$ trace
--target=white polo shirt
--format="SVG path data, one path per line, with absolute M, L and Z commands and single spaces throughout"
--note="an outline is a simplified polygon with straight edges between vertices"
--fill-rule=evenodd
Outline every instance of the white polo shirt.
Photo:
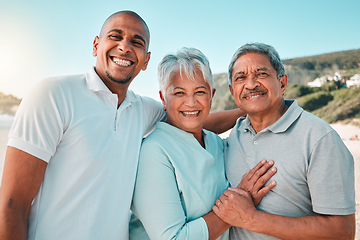
M 161 104 L 152 99 L 136 95 L 132 91 L 128 91 L 125 99 L 121 105 L 117 108 L 118 99 L 116 94 L 111 93 L 92 68 L 90 73 L 81 75 L 67 76 L 47 79 L 39 83 L 22 101 L 9 134 L 8 146 L 17 148 L 48 162 L 43 182 L 32 206 L 29 219 L 29 228 L 28 239 L 44 240 L 99 239 L 128 239 L 128 230 L 129 212 L 136 174 L 139 151 L 143 136 L 152 129 L 155 123 L 165 117 Z

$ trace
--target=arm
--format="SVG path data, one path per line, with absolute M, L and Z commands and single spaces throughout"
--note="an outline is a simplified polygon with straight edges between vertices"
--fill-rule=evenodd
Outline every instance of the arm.
M 139 162 L 138 172 L 135 187 L 132 209 L 134 213 L 142 223 L 151 239 L 215 239 L 231 226 L 225 223 L 212 212 L 196 218 L 189 220 L 187 216 L 180 197 L 182 195 L 181 188 L 182 183 L 177 178 L 175 174 L 176 170 L 172 164 L 170 163 L 166 154 L 159 146 L 145 141 L 142 147 Z M 263 160 L 257 167 L 264 172 L 273 165 L 267 164 Z M 261 184 L 256 184 L 257 179 L 253 177 L 245 179 L 250 182 L 249 186 L 261 186 Z M 254 176 L 258 175 L 255 170 Z M 267 176 L 272 177 L 271 173 Z M 258 167 L 264 165 L 264 168 Z
M 14 240 L 27 239 L 27 223 L 32 201 L 40 188 L 47 164 L 47 163 L 27 153 L 12 147 L 7 148 L 2 182 L 0 190 L 0 239 L 8 239 Z
M 174 167 L 169 160 L 167 154 L 163 151 L 161 147 L 156 144 L 152 144 L 145 141 L 142 146 L 140 156 L 137 176 L 134 193 L 132 209 L 134 213 L 142 223 L 151 239 L 205 239 L 204 236 L 207 230 L 202 218 L 188 220 L 180 198 L 181 193 L 177 184 L 181 184 L 176 177 Z
M 276 173 L 276 168 L 269 169 L 274 165 L 273 161 L 266 162 L 265 160 L 262 160 L 252 169 L 247 172 L 243 177 L 237 188 L 245 190 L 249 192 L 256 203 L 260 203 L 261 199 L 277 184 L 274 180 L 266 186 L 263 185 Z M 203 217 L 207 224 L 209 232 L 209 239 L 216 239 L 223 233 L 231 226 L 225 222 L 214 213 L 214 211 L 212 211 Z M 217 207 L 221 202 L 219 199 L 216 202 Z
M 239 117 L 247 115 L 245 113 L 245 112 L 240 109 L 233 109 L 235 110 L 230 110 L 212 113 L 210 113 L 209 117 L 205 120 L 204 124 L 204 128 L 210 131 L 214 132 L 218 134 L 222 133 L 230 129 L 235 125 L 236 121 Z
M 355 214 L 341 216 L 339 215 L 323 215 L 299 217 L 288 217 L 257 211 L 254 206 L 249 193 L 239 189 L 233 189 L 225 192 L 220 198 L 222 203 L 218 206 L 214 206 L 213 210 L 220 218 L 229 224 L 256 232 L 272 236 L 283 239 L 354 239 L 355 233 Z

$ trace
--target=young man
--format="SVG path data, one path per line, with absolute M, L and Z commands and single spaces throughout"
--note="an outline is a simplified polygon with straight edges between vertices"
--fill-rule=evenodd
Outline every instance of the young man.
M 215 213 L 227 223 L 236 227 L 232 228 L 230 233 L 232 239 L 274 239 L 273 237 L 283 239 L 353 239 L 355 232 L 355 215 L 354 164 L 352 156 L 336 132 L 325 122 L 298 106 L 296 100 L 284 100 L 283 96 L 287 83 L 287 78 L 284 67 L 276 50 L 271 46 L 260 43 L 242 45 L 234 55 L 229 67 L 229 78 L 230 90 L 235 99 L 237 106 L 246 112 L 248 116 L 239 119 L 228 139 L 228 145 L 225 157 L 227 178 L 232 186 L 236 186 L 240 181 L 240 176 L 255 165 L 255 159 L 263 159 L 274 160 L 278 173 L 271 179 L 277 181 L 277 186 L 266 195 L 256 209 L 248 198 L 246 193 L 240 190 L 226 192 L 220 198 L 214 208 Z

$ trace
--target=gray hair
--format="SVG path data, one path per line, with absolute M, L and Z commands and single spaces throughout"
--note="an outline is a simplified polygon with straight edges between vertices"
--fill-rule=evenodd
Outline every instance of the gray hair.
M 195 72 L 198 68 L 201 72 L 205 82 L 209 84 L 211 88 L 211 90 L 214 89 L 214 83 L 213 76 L 211 71 L 209 62 L 205 55 L 199 50 L 194 48 L 186 48 L 184 47 L 175 54 L 169 54 L 165 56 L 159 64 L 158 69 L 158 78 L 160 90 L 164 96 L 167 88 L 171 85 L 170 78 L 172 73 L 178 70 L 180 71 L 180 75 L 185 74 L 188 79 L 195 81 Z
M 254 53 L 263 54 L 269 57 L 269 60 L 271 64 L 277 73 L 277 78 L 279 79 L 285 75 L 285 69 L 283 64 L 278 53 L 275 49 L 275 48 L 269 45 L 262 43 L 250 43 L 242 46 L 236 51 L 232 58 L 228 68 L 228 77 L 229 83 L 232 87 L 232 79 L 233 67 L 237 59 L 246 54 L 250 53 Z

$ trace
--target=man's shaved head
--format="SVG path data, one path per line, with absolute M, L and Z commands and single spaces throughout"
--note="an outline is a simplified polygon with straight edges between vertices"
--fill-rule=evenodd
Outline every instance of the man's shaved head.
M 113 14 L 106 19 L 101 29 L 99 37 L 101 38 L 102 37 L 104 33 L 104 29 L 106 29 L 106 25 L 115 17 L 122 14 L 126 15 L 130 15 L 140 20 L 143 24 L 145 28 L 146 32 L 148 36 L 148 42 L 150 39 L 150 32 L 148 27 L 145 21 L 136 13 L 132 11 L 126 10 L 122 11 L 119 11 Z

